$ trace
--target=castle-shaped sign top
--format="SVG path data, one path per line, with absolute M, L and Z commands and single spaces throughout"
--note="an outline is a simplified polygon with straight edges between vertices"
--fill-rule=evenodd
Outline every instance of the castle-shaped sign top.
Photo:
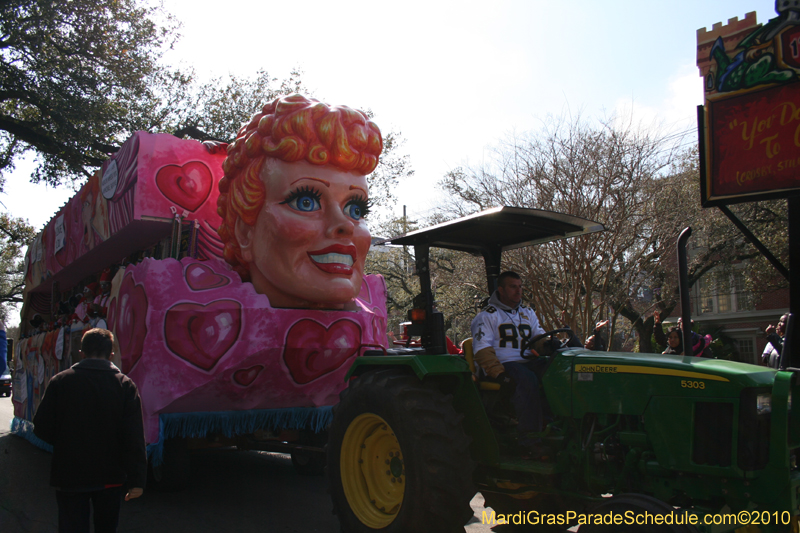
M 697 29 L 697 65 L 705 81 L 704 86 L 706 100 L 748 92 L 776 85 L 797 81 L 800 70 L 800 0 L 777 0 L 775 7 L 778 16 L 764 24 L 758 24 L 755 12 L 747 13 L 743 19 L 731 18 L 726 25 L 715 23 L 710 31 L 705 28 Z

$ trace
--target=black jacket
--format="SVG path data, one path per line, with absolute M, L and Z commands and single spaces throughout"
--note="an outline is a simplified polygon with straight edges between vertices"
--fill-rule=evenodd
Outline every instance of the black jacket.
M 109 485 L 125 484 L 129 487 L 144 487 L 146 479 L 146 451 L 140 398 L 135 383 L 108 360 L 91 358 L 83 360 L 52 378 L 34 418 L 34 433 L 44 441 L 54 446 L 50 485 L 61 489 L 94 488 Z

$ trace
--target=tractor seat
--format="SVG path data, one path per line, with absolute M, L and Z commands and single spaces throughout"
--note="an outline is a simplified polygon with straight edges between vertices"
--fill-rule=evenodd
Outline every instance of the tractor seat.
M 478 368 L 474 361 L 474 356 L 472 342 L 472 338 L 470 338 L 465 340 L 462 344 L 464 358 L 468 364 L 470 369 L 473 374 L 473 380 L 477 383 L 479 390 L 500 390 L 500 383 L 482 380 L 479 378 L 484 375 L 483 371 Z

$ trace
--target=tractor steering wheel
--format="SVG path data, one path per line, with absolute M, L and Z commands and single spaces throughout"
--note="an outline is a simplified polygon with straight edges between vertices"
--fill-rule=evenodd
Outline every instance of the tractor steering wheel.
M 570 327 L 564 327 L 545 332 L 529 339 L 522 339 L 520 356 L 525 359 L 531 359 L 534 357 L 529 353 L 525 354 L 526 350 L 541 339 L 547 337 L 552 337 L 560 343 L 560 346 L 553 351 L 562 348 L 567 344 L 562 341 L 553 337 L 558 333 L 568 332 L 573 333 Z

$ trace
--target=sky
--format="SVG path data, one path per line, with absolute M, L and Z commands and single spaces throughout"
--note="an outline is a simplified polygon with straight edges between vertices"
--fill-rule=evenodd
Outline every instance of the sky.
M 434 213 L 441 198 L 435 184 L 448 172 L 459 167 L 480 165 L 490 159 L 493 147 L 506 135 L 537 130 L 548 116 L 576 117 L 594 120 L 616 114 L 630 114 L 637 123 L 677 132 L 696 129 L 696 106 L 702 103 L 702 81 L 695 66 L 696 31 L 755 10 L 761 23 L 777 15 L 771 0 L 674 0 L 668 3 L 620 0 L 592 1 L 498 0 L 492 3 L 468 1 L 408 0 L 404 2 L 326 1 L 258 2 L 231 0 L 208 9 L 194 0 L 165 0 L 165 6 L 182 24 L 182 38 L 166 59 L 175 65 L 192 66 L 203 80 L 224 75 L 253 76 L 260 67 L 282 80 L 295 68 L 301 69 L 303 82 L 319 100 L 374 111 L 374 119 L 382 130 L 401 132 L 415 176 L 399 186 L 396 216 L 405 204 L 412 219 Z M 74 192 L 28 184 L 32 164 L 23 162 L 8 179 L 0 207 L 28 220 L 40 229 Z
M 696 106 L 702 103 L 702 81 L 696 67 L 696 31 L 756 10 L 759 23 L 776 17 L 773 0 L 673 0 L 669 2 L 645 2 L 629 0 L 497 0 L 493 2 L 418 0 L 400 2 L 295 0 L 283 2 L 230 0 L 213 4 L 184 0 L 164 0 L 165 8 L 182 23 L 182 38 L 166 58 L 172 64 L 193 67 L 202 80 L 233 74 L 251 78 L 260 67 L 281 80 L 294 69 L 301 69 L 303 82 L 322 102 L 372 110 L 380 130 L 400 132 L 406 141 L 401 152 L 408 154 L 415 175 L 397 188 L 396 217 L 406 204 L 411 219 L 432 214 L 443 197 L 435 185 L 446 173 L 460 167 L 480 165 L 490 159 L 493 147 L 506 135 L 537 130 L 549 116 L 597 119 L 621 113 L 646 127 L 660 127 L 670 132 L 688 132 L 687 143 L 696 139 Z M 75 192 L 28 183 L 32 165 L 25 161 L 8 177 L 0 207 L 41 228 Z

